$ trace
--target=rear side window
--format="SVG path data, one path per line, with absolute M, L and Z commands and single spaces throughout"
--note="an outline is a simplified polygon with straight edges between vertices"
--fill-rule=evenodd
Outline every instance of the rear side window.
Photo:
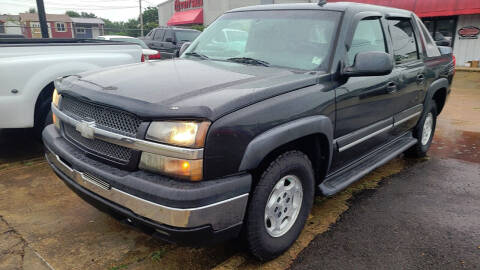
M 153 39 L 155 40 L 162 41 L 163 39 L 164 34 L 165 30 L 161 29 L 159 29 L 155 31 L 155 34 Z
M 410 19 L 396 19 L 394 20 L 388 20 L 390 33 L 392 38 L 394 53 L 395 60 L 397 64 L 401 64 L 410 62 L 419 59 L 417 45 L 415 35 Z
M 421 35 L 426 47 L 426 51 L 427 57 L 436 57 L 441 55 L 438 48 L 434 42 L 432 37 L 431 37 L 429 32 L 424 25 L 421 20 L 417 18 L 416 20 L 419 27 L 421 31 L 420 32 Z
M 384 35 L 381 24 L 379 19 L 364 19 L 366 20 L 361 20 L 358 24 L 354 34 L 351 47 L 348 53 L 348 65 L 353 65 L 355 57 L 359 52 L 364 52 L 375 51 L 386 52 L 386 47 Z
M 165 32 L 164 41 L 167 41 L 168 38 L 170 38 L 172 43 L 174 40 L 174 32 L 172 30 L 168 30 Z

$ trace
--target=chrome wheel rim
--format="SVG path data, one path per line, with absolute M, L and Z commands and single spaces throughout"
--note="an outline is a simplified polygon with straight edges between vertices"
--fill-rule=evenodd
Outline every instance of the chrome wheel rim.
M 424 122 L 421 141 L 422 145 L 426 145 L 428 142 L 431 136 L 433 127 L 433 116 L 431 112 L 429 112 Z
M 301 209 L 303 197 L 303 189 L 301 181 L 297 176 L 292 175 L 288 175 L 281 178 L 275 185 L 270 194 L 265 208 L 264 223 L 268 234 L 273 237 L 279 237 L 288 232 L 295 222 Z

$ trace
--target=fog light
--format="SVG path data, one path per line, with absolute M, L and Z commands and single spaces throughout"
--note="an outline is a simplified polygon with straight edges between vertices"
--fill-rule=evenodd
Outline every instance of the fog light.
M 163 174 L 183 179 L 187 179 L 193 181 L 198 181 L 202 179 L 203 175 L 203 159 L 193 160 L 188 160 L 178 159 L 146 152 L 143 152 L 140 161 L 139 168 L 149 171 Z

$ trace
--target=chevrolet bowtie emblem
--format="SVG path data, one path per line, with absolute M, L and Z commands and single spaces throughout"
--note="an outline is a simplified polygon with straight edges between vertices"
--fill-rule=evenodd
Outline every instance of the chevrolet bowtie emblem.
M 94 139 L 94 135 L 95 121 L 88 121 L 82 120 L 82 121 L 76 124 L 75 128 L 79 133 L 80 131 L 81 136 L 90 139 Z

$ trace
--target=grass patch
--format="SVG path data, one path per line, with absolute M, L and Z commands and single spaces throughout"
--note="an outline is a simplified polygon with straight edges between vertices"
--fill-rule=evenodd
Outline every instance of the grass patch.
M 155 262 L 159 262 L 164 256 L 167 252 L 168 251 L 164 248 L 161 249 L 156 251 L 152 253 L 151 254 L 151 260 Z
M 121 265 L 119 266 L 115 266 L 108 269 L 110 270 L 117 270 L 124 269 L 128 267 L 128 265 Z

